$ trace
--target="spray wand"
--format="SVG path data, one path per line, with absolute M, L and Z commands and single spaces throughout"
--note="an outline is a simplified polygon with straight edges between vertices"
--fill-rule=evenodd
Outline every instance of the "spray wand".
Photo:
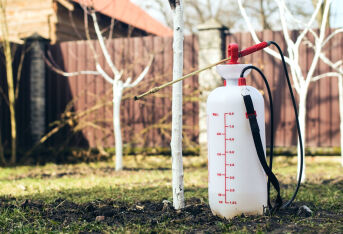
M 238 47 L 236 44 L 232 44 L 231 48 L 229 45 L 228 56 L 228 57 L 216 63 L 207 66 L 201 69 L 192 72 L 180 78 L 166 83 L 161 85 L 162 86 L 155 87 L 144 93 L 140 95 L 134 97 L 134 100 L 138 100 L 144 97 L 145 96 L 155 93 L 166 87 L 178 82 L 195 75 L 199 74 L 199 73 L 218 65 L 225 62 L 229 61 L 229 64 L 236 64 L 238 59 L 239 58 L 247 55 L 262 49 L 270 45 L 270 42 L 262 42 L 260 43 L 255 45 L 247 48 L 239 52 L 238 51 Z

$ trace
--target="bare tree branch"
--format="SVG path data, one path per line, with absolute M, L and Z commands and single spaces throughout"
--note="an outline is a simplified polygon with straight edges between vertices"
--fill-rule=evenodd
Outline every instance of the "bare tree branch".
M 76 26 L 72 12 L 73 11 L 68 11 L 69 20 L 70 20 L 72 27 L 75 31 L 76 35 L 81 39 L 83 39 L 83 36 L 82 38 L 81 34 Z
M 323 2 L 323 0 L 319 0 L 317 3 L 315 10 L 310 19 L 310 20 L 304 28 L 304 29 L 298 37 L 295 44 L 297 44 L 294 46 L 299 46 L 301 42 L 309 30 L 311 30 L 312 25 L 314 22 L 318 13 Z
M 326 73 L 316 76 L 311 79 L 312 82 L 317 81 L 323 78 L 332 77 L 339 77 L 341 74 L 337 72 L 329 72 L 327 73 Z
M 119 80 L 121 77 L 121 75 L 118 69 L 117 69 L 112 61 L 111 57 L 104 42 L 104 39 L 100 31 L 100 30 L 96 15 L 94 11 L 92 11 L 91 14 L 93 20 L 94 26 L 97 36 L 101 49 L 107 63 L 110 67 L 115 76 L 115 80 Z
M 108 37 L 108 39 L 111 39 L 113 35 L 114 24 L 115 22 L 115 18 L 111 18 L 110 29 Z
M 86 6 L 84 5 L 82 5 L 84 12 L 84 21 L 85 29 L 87 40 L 86 40 L 88 45 L 91 49 L 96 65 L 96 70 L 102 75 L 105 80 L 111 84 L 113 84 L 113 79 L 104 71 L 99 62 L 98 56 L 92 43 L 91 40 L 88 27 L 88 12 L 89 12 Z M 93 18 L 93 21 L 94 27 L 100 32 L 99 25 L 98 27 L 98 23 L 96 20 L 96 15 L 95 17 L 95 22 Z M 102 35 L 100 33 L 100 38 L 98 33 L 97 33 L 98 40 L 102 39 L 102 43 L 104 43 Z M 92 10 L 90 14 L 94 14 L 95 16 L 95 12 L 93 11 Z
M 246 23 L 249 31 L 250 32 L 253 39 L 255 43 L 259 43 L 261 42 L 257 36 L 257 35 L 247 14 L 243 6 L 242 1 L 243 0 L 238 0 L 239 7 L 242 15 L 245 20 Z M 275 57 L 281 60 L 281 58 L 279 54 L 275 51 L 269 48 L 265 48 L 264 51 L 265 51 L 274 57 Z M 285 59 L 288 64 L 290 63 L 289 57 L 285 56 Z
M 0 94 L 1 94 L 3 99 L 7 105 L 9 105 L 9 101 L 7 96 L 4 91 L 2 87 L 0 85 Z
M 315 51 L 314 57 L 311 64 L 310 68 L 307 74 L 306 81 L 307 85 L 311 80 L 311 76 L 312 77 L 318 62 L 320 54 L 321 54 L 322 44 L 325 36 L 326 30 L 327 21 L 328 17 L 329 7 L 330 9 L 331 0 L 329 0 L 325 2 L 327 4 L 325 4 L 323 20 L 320 28 L 320 32 L 319 39 L 315 41 Z
M 329 66 L 333 69 L 338 73 L 343 74 L 343 70 L 342 63 L 343 65 L 343 60 L 340 60 L 334 63 L 327 57 L 325 55 L 322 51 L 319 55 L 320 58 L 322 62 L 323 62 Z M 313 49 L 314 51 L 315 49 L 315 47 L 311 41 L 307 40 L 305 43 L 308 47 Z
M 339 33 L 342 33 L 343 32 L 343 28 L 338 28 L 340 29 L 337 29 L 328 36 L 324 41 L 322 45 L 322 47 L 324 47 L 328 41 L 332 39 L 333 37 Z
M 125 81 L 124 85 L 124 88 L 132 88 L 139 84 L 143 79 L 145 77 L 149 70 L 153 60 L 153 56 L 150 56 L 150 59 L 148 64 L 144 69 L 140 75 L 139 75 L 135 81 L 130 84 L 131 83 L 127 83 L 127 85 Z
M 111 84 L 115 83 L 114 82 L 114 81 L 102 68 L 98 62 L 96 65 L 96 67 L 97 71 L 102 75 L 105 80 Z
M 101 75 L 100 72 L 96 71 L 84 71 L 70 72 L 66 72 L 54 66 L 49 60 L 44 57 L 44 60 L 48 67 L 58 74 L 62 75 L 63 76 L 68 77 L 82 75 Z
M 16 85 L 15 92 L 15 98 L 18 99 L 19 93 L 20 84 L 21 76 L 22 69 L 25 56 L 26 52 L 30 50 L 30 48 L 26 49 L 24 45 L 23 48 L 21 52 L 19 63 L 19 65 L 17 71 Z
M 81 5 L 82 9 L 83 7 L 84 15 L 84 26 L 86 38 L 87 43 L 92 52 L 96 63 L 98 63 L 98 56 L 94 47 L 92 43 L 91 44 L 91 39 L 89 31 L 88 15 L 88 11 L 86 6 L 85 5 Z

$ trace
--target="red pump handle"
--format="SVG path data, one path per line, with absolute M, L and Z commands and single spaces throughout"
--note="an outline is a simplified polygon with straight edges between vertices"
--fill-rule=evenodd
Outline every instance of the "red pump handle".
M 247 48 L 239 52 L 239 57 L 242 57 L 250 54 L 263 49 L 267 47 L 271 44 L 269 40 L 268 42 L 262 42 Z
M 245 56 L 268 47 L 271 43 L 272 42 L 268 41 L 266 42 L 262 42 L 247 48 L 241 51 L 238 51 L 238 45 L 234 43 L 229 44 L 227 52 L 228 52 L 228 58 L 230 58 L 228 64 L 237 64 L 238 62 L 238 58 L 241 57 Z

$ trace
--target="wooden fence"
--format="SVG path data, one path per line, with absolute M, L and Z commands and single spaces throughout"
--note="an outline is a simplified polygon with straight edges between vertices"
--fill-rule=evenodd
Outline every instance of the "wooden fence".
M 172 79 L 172 38 L 164 37 L 140 37 L 142 38 L 114 39 L 107 42 L 116 66 L 124 71 L 123 79 L 129 76 L 136 77 L 146 65 L 149 54 L 154 53 L 154 61 L 149 73 L 139 87 L 125 92 L 121 110 L 124 144 L 132 146 L 165 147 L 169 146 L 170 140 L 171 118 L 171 87 L 167 88 L 156 94 L 148 97 L 142 101 L 133 102 L 133 96 Z M 73 133 L 72 128 L 63 128 L 61 132 L 50 140 L 50 144 L 65 144 L 110 147 L 114 145 L 112 126 L 111 86 L 100 77 L 88 75 L 67 78 L 57 75 L 47 67 L 46 88 L 46 108 L 47 130 L 52 129 L 51 123 L 60 120 L 63 115 L 70 115 L 74 113 L 85 114 L 78 121 L 72 123 L 73 128 L 80 130 L 78 134 Z M 327 78 L 311 84 L 308 96 L 307 111 L 307 124 L 306 139 L 309 146 L 340 146 L 338 94 L 337 78 Z M 241 59 L 242 63 L 251 63 L 262 68 L 271 84 L 274 99 L 276 134 L 276 146 L 291 146 L 296 145 L 296 134 L 292 108 L 281 64 L 278 60 L 263 52 L 259 52 Z M 62 69 L 67 71 L 92 70 L 95 66 L 92 54 L 85 41 L 59 43 L 48 47 L 48 51 Z M 197 76 L 184 81 L 184 137 L 185 145 L 197 144 L 198 138 L 198 83 Z M 30 141 L 29 130 L 30 126 L 28 101 L 29 93 L 28 61 L 25 60 L 22 75 L 20 93 L 17 105 L 17 112 L 18 126 L 21 146 L 27 146 Z M 184 74 L 197 69 L 198 55 L 198 40 L 196 36 L 186 36 L 185 45 Z M 4 99 L 0 95 L 0 120 L 3 141 L 8 148 L 10 140 L 8 109 Z M 328 57 L 335 61 L 341 59 L 342 49 L 342 36 L 339 35 L 330 41 L 324 50 Z M 236 33 L 225 38 L 226 42 L 236 42 L 243 48 L 255 44 L 248 33 Z M 264 31 L 258 34 L 264 40 L 273 40 L 278 42 L 281 48 L 285 48 L 281 32 Z M 313 51 L 303 46 L 300 59 L 305 75 L 313 56 Z M 253 74 L 248 79 L 249 83 L 264 91 L 262 79 Z M 110 70 L 103 57 L 99 46 L 96 42 L 92 42 L 99 56 L 100 62 L 110 74 Z M 331 70 L 321 62 L 316 70 L 316 74 Z M 5 78 L 4 73 L 1 73 L 1 86 L 6 93 Z M 266 113 L 267 131 L 267 138 L 269 131 L 269 114 L 267 109 Z M 95 108 L 91 113 L 84 112 L 90 108 Z M 293 36 L 298 32 L 294 31 Z
M 155 147 L 159 146 L 168 147 L 170 142 L 171 116 L 171 87 L 167 88 L 155 95 L 152 95 L 141 101 L 134 101 L 133 96 L 141 93 L 155 86 L 172 79 L 172 38 L 166 37 L 148 37 L 140 38 L 135 38 L 110 40 L 107 45 L 114 60 L 116 66 L 124 71 L 123 80 L 129 77 L 136 78 L 145 67 L 150 54 L 154 55 L 153 65 L 139 87 L 124 93 L 121 111 L 121 119 L 124 143 L 136 146 Z M 94 106 L 100 106 L 97 110 L 88 114 L 77 124 L 82 131 L 82 137 L 78 135 L 77 140 L 90 146 L 103 146 L 108 147 L 114 145 L 112 122 L 112 106 L 111 102 L 112 86 L 100 77 L 85 75 L 67 78 L 56 75 L 53 71 L 49 71 L 47 81 L 48 100 L 47 105 L 48 123 L 57 120 L 71 101 L 72 103 L 68 108 L 72 111 L 80 113 Z M 59 58 L 56 62 L 64 71 L 95 70 L 95 66 L 93 56 L 85 41 L 60 43 L 50 48 L 53 58 Z M 185 141 L 189 144 L 197 142 L 198 122 L 197 100 L 193 98 L 197 93 L 197 77 L 185 80 L 183 88 L 185 96 L 184 117 Z M 197 41 L 195 36 L 189 36 L 185 38 L 184 54 L 185 58 L 184 65 L 185 73 L 197 69 Z M 100 56 L 100 63 L 110 75 L 112 73 L 106 63 L 104 57 Z M 101 56 L 101 51 L 98 43 L 93 43 L 96 50 Z M 59 142 L 64 139 L 65 133 L 54 140 Z

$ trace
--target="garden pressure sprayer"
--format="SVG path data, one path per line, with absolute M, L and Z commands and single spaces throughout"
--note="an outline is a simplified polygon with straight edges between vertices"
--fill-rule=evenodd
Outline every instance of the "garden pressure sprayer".
M 228 58 L 158 87 L 154 88 L 134 99 L 137 100 L 149 94 L 156 92 L 165 87 L 210 68 L 216 66 L 218 72 L 224 80 L 224 86 L 217 88 L 210 93 L 207 100 L 207 125 L 208 147 L 208 182 L 209 202 L 212 212 L 220 217 L 231 218 L 240 214 L 262 214 L 267 210 L 273 212 L 288 207 L 294 200 L 300 187 L 303 164 L 303 148 L 296 104 L 283 54 L 279 46 L 272 41 L 257 44 L 239 52 L 237 44 L 229 44 L 228 49 Z M 271 91 L 267 80 L 261 70 L 249 64 L 239 64 L 237 59 L 262 49 L 275 44 L 280 54 L 293 105 L 299 139 L 301 157 L 300 164 L 300 172 L 295 192 L 289 201 L 283 203 L 280 193 L 280 184 L 272 171 L 274 140 L 274 117 Z M 270 160 L 268 165 L 266 159 L 265 124 L 264 111 L 264 99 L 257 89 L 247 85 L 245 76 L 252 70 L 257 71 L 264 81 L 268 92 L 270 113 Z M 276 189 L 276 198 L 274 204 L 270 201 L 270 184 Z

